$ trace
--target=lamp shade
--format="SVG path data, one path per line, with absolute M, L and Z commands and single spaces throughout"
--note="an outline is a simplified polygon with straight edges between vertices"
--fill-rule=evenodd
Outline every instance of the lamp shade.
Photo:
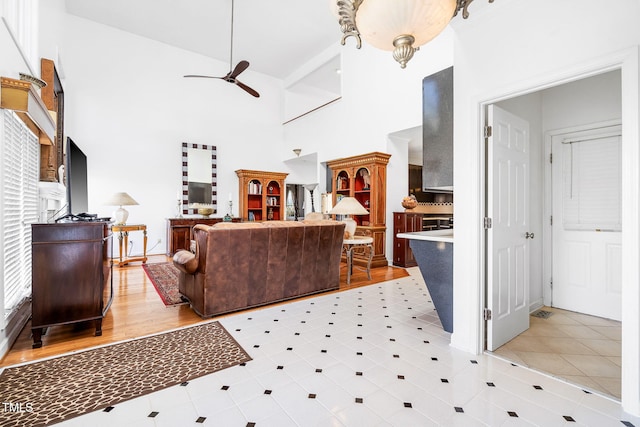
M 354 237 L 357 225 L 355 221 L 349 215 L 367 215 L 369 212 L 360 204 L 358 200 L 353 197 L 345 197 L 341 199 L 329 213 L 339 215 L 347 215 L 342 221 L 345 223 L 344 239 L 351 239 Z
M 116 224 L 121 225 L 125 224 L 128 217 L 128 211 L 121 206 L 135 205 L 139 204 L 129 195 L 125 192 L 120 192 L 114 194 L 108 199 L 103 203 L 106 205 L 119 206 L 119 209 L 115 211 Z
M 138 205 L 138 203 L 129 195 L 125 192 L 119 192 L 114 194 L 108 199 L 103 203 L 106 205 L 115 206 Z
M 329 214 L 344 215 L 365 215 L 370 214 L 354 197 L 344 197 L 337 203 L 329 213 Z
M 415 40 L 412 46 L 417 47 L 425 44 L 441 33 L 453 17 L 457 4 L 456 0 L 365 0 L 359 7 L 356 17 L 356 24 L 363 39 L 376 48 L 392 52 L 395 48 L 394 41 L 398 36 L 412 36 Z

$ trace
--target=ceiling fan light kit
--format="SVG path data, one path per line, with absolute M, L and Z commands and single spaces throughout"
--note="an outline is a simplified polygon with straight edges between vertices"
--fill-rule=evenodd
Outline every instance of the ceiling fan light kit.
M 345 45 L 346 39 L 353 36 L 356 40 L 356 47 L 361 49 L 362 39 L 378 49 L 392 51 L 394 58 L 403 69 L 419 47 L 427 43 L 441 33 L 450 21 L 461 9 L 464 20 L 469 17 L 468 8 L 473 0 L 330 0 L 332 9 L 338 19 L 342 33 L 341 45 Z M 494 0 L 487 0 L 492 4 Z
M 241 82 L 237 78 L 237 76 L 247 69 L 250 64 L 247 60 L 241 60 L 232 70 L 233 62 L 233 35 L 234 13 L 234 0 L 232 0 L 231 7 L 230 45 L 230 49 L 229 72 L 224 76 L 191 75 L 185 75 L 184 78 L 207 78 L 220 79 L 236 85 L 250 94 L 255 97 L 260 97 L 260 95 L 257 91 Z

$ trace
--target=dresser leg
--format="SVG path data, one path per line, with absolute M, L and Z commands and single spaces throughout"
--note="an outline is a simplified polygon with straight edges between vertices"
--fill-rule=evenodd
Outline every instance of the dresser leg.
M 32 328 L 32 332 L 33 340 L 32 348 L 41 348 L 42 346 L 42 342 L 41 338 L 42 336 L 43 328 Z
M 102 320 L 101 318 L 95 320 L 96 331 L 95 332 L 95 336 L 101 336 L 102 334 Z

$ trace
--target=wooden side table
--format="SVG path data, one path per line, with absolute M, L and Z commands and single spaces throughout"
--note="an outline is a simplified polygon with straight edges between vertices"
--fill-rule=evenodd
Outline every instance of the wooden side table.
M 118 267 L 121 267 L 130 263 L 131 262 L 142 261 L 142 263 L 146 263 L 147 259 L 146 253 L 147 245 L 147 227 L 143 224 L 132 225 L 126 224 L 121 224 L 119 225 L 112 225 L 111 228 L 113 233 L 118 233 L 119 249 L 119 258 Z M 128 251 L 128 236 L 130 231 L 143 231 L 144 236 L 143 241 L 143 257 L 127 257 Z M 123 255 L 123 238 L 124 240 L 124 258 Z
M 373 256 L 373 238 L 365 236 L 356 236 L 351 239 L 343 239 L 343 249 L 346 255 L 347 271 L 347 285 L 349 285 L 353 267 L 353 250 L 357 247 L 368 249 L 368 260 L 366 269 L 369 281 L 371 278 L 370 271 L 371 267 L 371 263 Z

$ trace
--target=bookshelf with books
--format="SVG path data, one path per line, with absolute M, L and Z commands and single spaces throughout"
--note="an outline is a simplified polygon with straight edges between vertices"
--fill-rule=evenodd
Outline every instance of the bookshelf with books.
M 242 221 L 255 221 L 278 220 L 285 219 L 284 208 L 286 204 L 285 197 L 285 185 L 284 183 L 287 173 L 272 172 L 241 169 L 236 171 L 239 181 L 239 210 Z
M 354 215 L 353 218 L 357 224 L 356 235 L 371 236 L 374 240 L 373 246 L 374 252 L 372 263 L 372 267 L 388 266 L 385 254 L 386 236 L 386 168 L 391 155 L 379 152 L 372 152 L 366 154 L 328 161 L 327 165 L 332 170 L 333 200 L 334 207 L 342 197 L 355 197 L 367 210 L 369 215 Z M 361 265 L 366 265 L 367 258 L 363 256 L 360 260 L 354 253 L 354 263 Z

